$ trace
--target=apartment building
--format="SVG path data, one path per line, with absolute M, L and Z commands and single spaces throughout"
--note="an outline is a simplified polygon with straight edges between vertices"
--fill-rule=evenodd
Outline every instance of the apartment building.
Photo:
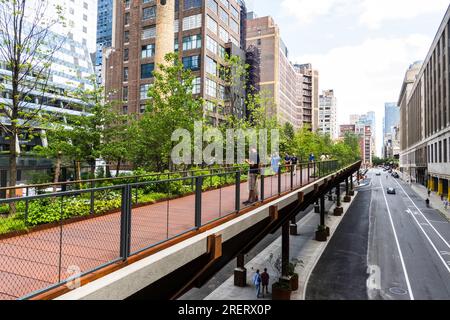
M 319 129 L 319 73 L 317 70 L 313 69 L 312 65 L 308 63 L 309 64 L 296 64 L 295 67 L 297 71 L 300 75 L 301 82 L 299 83 L 301 86 L 300 90 L 302 91 L 301 98 L 301 103 L 303 111 L 303 125 L 308 126 L 311 130 L 315 132 Z
M 157 34 L 157 0 L 129 0 L 121 1 L 115 0 L 113 12 L 113 37 L 112 46 L 105 54 L 107 92 L 113 92 L 109 98 L 124 102 L 121 107 L 124 114 L 139 114 L 145 111 L 148 90 L 153 81 L 153 72 L 155 68 L 155 57 L 158 53 L 157 41 L 166 48 L 168 43 L 173 46 L 173 50 L 178 53 L 185 67 L 191 70 L 195 76 L 193 92 L 205 99 L 205 116 L 210 123 L 217 124 L 228 114 L 233 114 L 239 117 L 245 117 L 245 91 L 230 92 L 219 76 L 220 65 L 224 64 L 225 54 L 238 55 L 245 61 L 245 53 L 241 38 L 242 29 L 245 25 L 245 7 L 243 1 L 227 0 L 175 0 L 174 33 L 172 38 L 167 33 Z
M 320 103 L 319 104 L 319 127 L 318 131 L 323 134 L 329 135 L 332 139 L 336 139 L 338 135 L 337 128 L 337 100 L 334 94 L 334 90 L 324 90 L 319 98 Z
M 259 88 L 267 103 L 267 111 L 271 116 L 276 116 L 280 123 L 291 123 L 296 130 L 303 126 L 303 122 L 300 92 L 297 85 L 299 80 L 299 75 L 289 60 L 289 52 L 281 37 L 279 28 L 272 17 L 268 16 L 262 17 L 258 17 L 253 13 L 249 13 L 247 23 L 247 47 L 257 48 L 260 57 L 259 84 Z

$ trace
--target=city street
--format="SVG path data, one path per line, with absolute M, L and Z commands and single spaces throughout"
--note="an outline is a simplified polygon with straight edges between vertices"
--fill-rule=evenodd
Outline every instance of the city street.
M 394 178 L 378 169 L 369 171 L 367 181 L 358 189 L 359 194 L 314 270 L 307 288 L 306 299 L 376 299 L 399 300 L 415 299 L 419 300 L 450 299 L 450 224 L 438 211 L 426 208 L 424 201 L 417 196 L 405 182 Z M 391 195 L 385 191 L 390 187 L 395 188 L 397 194 Z M 376 172 L 381 172 L 381 176 L 377 176 Z M 370 222 L 368 227 L 366 222 L 368 218 Z

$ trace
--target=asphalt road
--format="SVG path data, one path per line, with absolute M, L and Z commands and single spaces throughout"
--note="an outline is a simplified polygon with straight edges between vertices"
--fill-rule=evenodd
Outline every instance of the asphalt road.
M 314 270 L 309 282 L 306 295 L 307 299 L 346 299 L 425 300 L 450 299 L 450 224 L 440 213 L 433 209 L 426 208 L 425 203 L 401 180 L 392 178 L 382 171 L 382 176 L 376 176 L 377 169 L 368 173 L 368 185 L 359 188 L 359 194 L 344 218 L 335 235 Z M 389 187 L 394 187 L 397 195 L 388 195 L 385 190 Z M 364 239 L 367 239 L 364 251 Z M 366 291 L 361 290 L 365 286 Z

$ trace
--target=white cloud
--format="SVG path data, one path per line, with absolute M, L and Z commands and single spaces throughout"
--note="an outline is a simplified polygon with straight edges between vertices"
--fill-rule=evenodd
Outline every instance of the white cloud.
M 320 89 L 334 89 L 338 100 L 338 120 L 340 124 L 348 123 L 350 114 L 358 114 L 373 110 L 377 115 L 377 128 L 378 142 L 380 137 L 385 102 L 396 102 L 398 98 L 405 72 L 410 63 L 424 58 L 432 41 L 431 37 L 416 34 L 400 38 L 378 38 L 368 39 L 358 45 L 335 48 L 324 54 L 299 56 L 293 61 L 301 63 L 311 62 L 314 68 L 318 69 L 320 73 Z
M 281 4 L 284 14 L 296 17 L 299 24 L 307 24 L 313 22 L 318 18 L 332 14 L 338 14 L 352 15 L 357 12 L 357 18 L 361 24 L 369 28 L 374 29 L 379 28 L 383 22 L 397 20 L 415 18 L 423 14 L 445 12 L 449 4 L 448 0 L 429 0 L 425 2 L 424 0 L 283 0 Z
M 354 0 L 282 0 L 281 6 L 285 14 L 294 16 L 298 18 L 298 23 L 305 24 L 313 22 L 317 18 L 329 14 L 333 9 L 339 5 L 344 5 Z
M 362 12 L 359 21 L 370 28 L 379 28 L 383 22 L 390 20 L 409 19 L 415 18 L 423 14 L 441 12 L 445 12 L 449 4 L 448 0 L 430 0 L 426 1 L 422 0 L 363 0 L 361 6 Z

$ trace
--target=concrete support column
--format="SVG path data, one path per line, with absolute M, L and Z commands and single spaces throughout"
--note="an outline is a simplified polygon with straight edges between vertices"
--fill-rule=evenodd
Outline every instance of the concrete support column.
M 336 194 L 337 198 L 336 207 L 334 211 L 334 215 L 337 216 L 341 216 L 343 214 L 343 210 L 341 202 L 341 196 L 340 187 L 340 183 L 336 188 Z
M 351 201 L 350 191 L 349 186 L 349 179 L 348 176 L 345 180 L 346 192 L 346 194 L 344 198 L 343 202 L 348 203 Z
M 443 195 L 443 180 L 439 178 L 438 183 L 438 195 L 441 196 Z
M 296 221 L 296 217 L 294 217 L 291 219 L 290 226 L 290 235 L 295 236 L 299 235 L 298 234 L 298 231 Z
M 289 226 L 290 224 L 291 223 L 287 222 L 283 224 L 282 229 L 282 278 L 286 278 L 285 279 L 289 278 L 289 267 L 290 251 L 290 241 Z
M 320 224 L 321 226 L 325 226 L 325 198 L 323 195 L 320 199 Z
M 353 180 L 353 174 L 349 177 L 350 181 L 350 187 L 349 194 L 350 196 L 354 196 L 355 194 Z
M 246 286 L 246 282 L 247 276 L 245 265 L 245 257 L 242 253 L 237 256 L 237 266 L 234 271 L 234 285 L 238 287 L 244 287 Z
M 314 212 L 316 213 L 320 213 L 320 209 L 319 200 L 317 200 L 314 206 Z

